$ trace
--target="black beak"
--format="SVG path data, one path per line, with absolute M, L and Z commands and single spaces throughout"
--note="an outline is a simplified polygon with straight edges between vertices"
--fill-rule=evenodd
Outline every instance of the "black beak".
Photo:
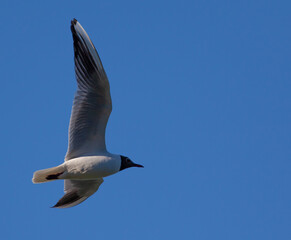
M 135 164 L 134 162 L 133 167 L 137 167 L 144 168 L 144 166 L 139 164 Z

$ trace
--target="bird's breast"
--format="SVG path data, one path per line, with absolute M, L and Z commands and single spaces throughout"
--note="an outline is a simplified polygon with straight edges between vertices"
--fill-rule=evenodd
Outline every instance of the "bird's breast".
M 116 156 L 112 155 L 114 156 L 91 156 L 81 157 L 69 160 L 64 163 L 66 167 L 66 173 L 63 178 L 70 179 L 94 179 L 108 176 L 113 174 L 119 171 L 121 163 L 120 156 Z

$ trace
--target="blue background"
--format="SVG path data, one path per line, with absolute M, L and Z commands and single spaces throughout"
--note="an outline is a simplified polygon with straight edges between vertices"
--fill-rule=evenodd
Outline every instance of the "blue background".
M 1 79 L 0 105 L 1 109 L 0 145 L 1 151 L 1 238 L 6 239 L 195 239 L 203 240 L 291 239 L 290 148 L 291 58 L 290 1 L 251 0 L 247 1 L 127 1 L 1 1 L 0 19 L 1 37 L 0 71 Z M 98 192 L 77 207 L 63 210 L 50 208 L 63 194 L 63 181 L 34 185 L 31 181 L 33 171 L 61 164 L 67 149 L 67 133 L 71 107 L 76 85 L 74 73 L 72 40 L 69 21 L 73 18 L 78 19 L 90 36 L 99 52 L 110 81 L 113 107 L 107 130 L 107 146 L 110 152 L 127 155 L 136 162 L 144 165 L 145 169 L 130 169 L 105 179 Z

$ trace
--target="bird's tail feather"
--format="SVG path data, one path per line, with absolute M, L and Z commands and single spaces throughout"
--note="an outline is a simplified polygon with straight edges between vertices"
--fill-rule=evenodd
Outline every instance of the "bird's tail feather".
M 59 166 L 50 168 L 36 171 L 33 176 L 32 181 L 34 183 L 41 183 L 55 180 L 59 179 L 59 176 L 64 173 L 65 169 L 63 165 L 61 165 Z

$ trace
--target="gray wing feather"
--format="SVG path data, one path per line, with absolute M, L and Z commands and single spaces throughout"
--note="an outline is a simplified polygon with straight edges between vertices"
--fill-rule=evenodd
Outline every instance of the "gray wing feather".
M 74 54 L 75 70 L 78 87 L 74 100 L 72 110 L 69 129 L 69 144 L 65 160 L 69 160 L 84 155 L 94 154 L 102 151 L 106 151 L 105 138 L 105 131 L 108 119 L 112 110 L 112 106 L 109 82 L 96 49 L 85 31 L 79 23 L 74 19 L 71 24 L 71 28 L 74 44 Z
M 58 201 L 54 207 L 55 208 L 67 208 L 75 206 L 79 204 L 84 201 L 98 190 L 100 186 L 103 182 L 103 178 L 99 178 L 95 180 L 67 180 L 67 179 L 63 182 L 65 183 L 64 187 L 65 195 Z

